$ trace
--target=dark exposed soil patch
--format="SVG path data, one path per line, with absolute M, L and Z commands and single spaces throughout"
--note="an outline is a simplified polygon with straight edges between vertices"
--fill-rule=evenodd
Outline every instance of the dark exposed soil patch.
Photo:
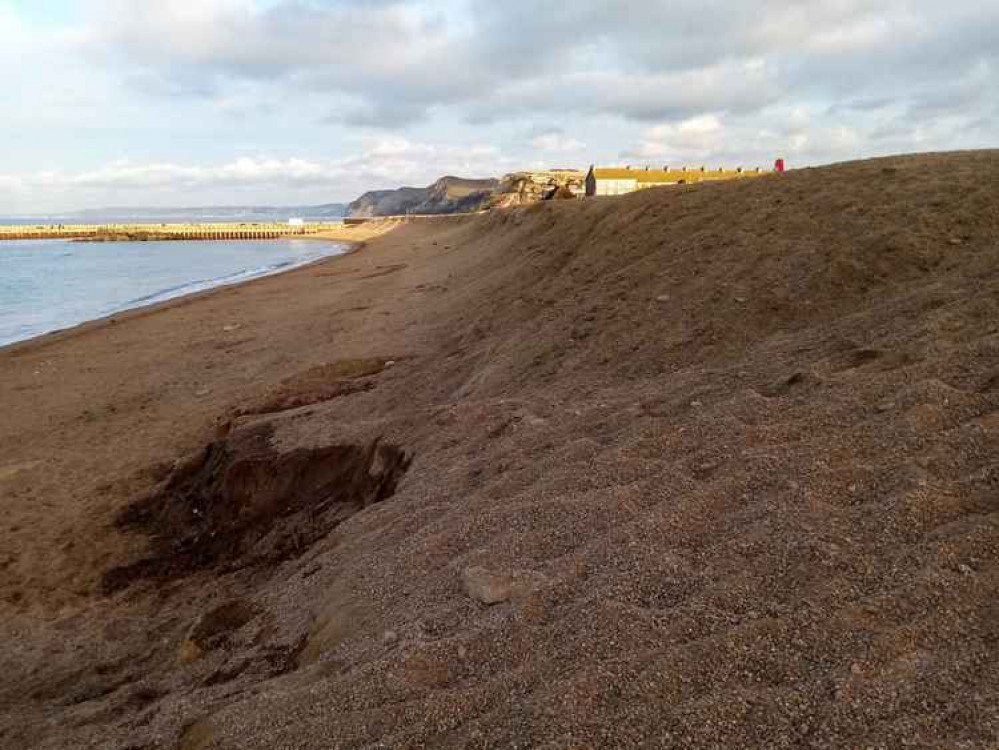
M 105 593 L 116 592 L 142 579 L 174 579 L 210 567 L 236 569 L 253 564 L 272 564 L 298 555 L 353 514 L 392 495 L 411 460 L 399 447 L 374 443 L 367 445 L 341 445 L 279 452 L 270 445 L 272 426 L 266 423 L 234 431 L 178 466 L 161 490 L 128 506 L 115 522 L 120 528 L 150 535 L 152 554 L 147 558 L 106 571 L 101 585 Z

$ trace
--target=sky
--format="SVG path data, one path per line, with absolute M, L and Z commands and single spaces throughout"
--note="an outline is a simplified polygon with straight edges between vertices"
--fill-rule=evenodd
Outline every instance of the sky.
M 565 3 L 507 0 L 0 0 L 0 215 L 34 214 L 110 206 L 295 205 L 350 201 L 366 190 L 428 184 L 445 173 L 469 177 L 498 176 L 514 170 L 606 164 L 770 167 L 779 155 L 793 168 L 879 155 L 999 146 L 999 0 L 574 0 Z

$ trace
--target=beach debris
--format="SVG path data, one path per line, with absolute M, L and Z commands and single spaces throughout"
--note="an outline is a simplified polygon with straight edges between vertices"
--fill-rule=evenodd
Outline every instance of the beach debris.
M 468 596 L 486 605 L 492 605 L 507 601 L 513 595 L 513 580 L 508 574 L 493 572 L 481 567 L 469 567 L 464 570 L 462 576 L 462 585 L 465 592 Z

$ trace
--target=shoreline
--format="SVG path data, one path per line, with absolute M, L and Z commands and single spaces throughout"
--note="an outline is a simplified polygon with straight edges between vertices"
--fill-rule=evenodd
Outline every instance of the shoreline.
M 125 320 L 182 305 L 233 289 L 242 288 L 264 279 L 288 275 L 314 266 L 357 253 L 369 240 L 395 228 L 403 222 L 390 220 L 359 226 L 341 226 L 310 235 L 292 235 L 273 238 L 275 242 L 288 241 L 333 242 L 344 246 L 344 251 L 241 280 L 225 283 L 163 299 L 138 305 L 91 318 L 69 326 L 48 331 L 23 339 L 0 345 L 0 354 L 27 351 L 74 335 L 87 333 Z M 59 241 L 58 238 L 46 238 L 38 241 Z M 228 240 L 209 240 L 217 242 L 225 242 Z M 12 244 L 21 240 L 11 240 Z
M 18 353 L 59 341 L 74 335 L 81 334 L 129 320 L 205 299 L 228 290 L 243 288 L 266 279 L 287 275 L 354 254 L 364 247 L 364 241 L 350 242 L 335 240 L 325 240 L 343 245 L 345 250 L 284 268 L 280 268 L 241 280 L 232 281 L 162 299 L 152 301 L 125 308 L 61 328 L 48 331 L 23 339 L 0 345 L 0 355 L 13 352 Z M 308 239 L 323 241 L 323 238 L 311 237 Z M 295 237 L 290 239 L 305 239 Z

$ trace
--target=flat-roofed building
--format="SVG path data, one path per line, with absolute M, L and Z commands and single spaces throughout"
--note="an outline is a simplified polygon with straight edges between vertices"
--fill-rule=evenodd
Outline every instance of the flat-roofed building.
M 694 169 L 685 167 L 677 169 L 666 166 L 661 169 L 653 169 L 649 167 L 591 167 L 586 177 L 586 196 L 603 196 L 620 195 L 646 188 L 757 176 L 769 173 L 759 169 L 751 170 L 736 169 L 732 170 L 721 169 L 711 170 L 703 167 Z

